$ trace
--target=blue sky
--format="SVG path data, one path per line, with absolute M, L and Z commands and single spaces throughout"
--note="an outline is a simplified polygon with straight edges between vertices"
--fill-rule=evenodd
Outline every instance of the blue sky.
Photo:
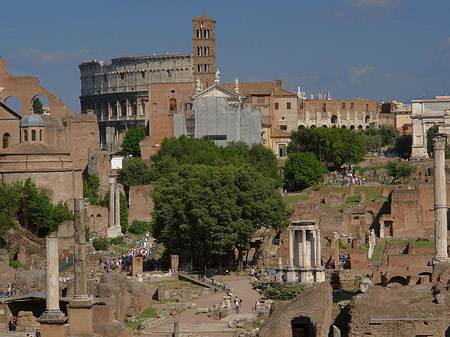
M 216 20 L 216 44 L 217 66 L 221 73 L 221 82 L 232 82 L 236 76 L 242 81 L 270 81 L 281 78 L 285 81 L 287 89 L 295 91 L 298 85 L 309 94 L 329 90 L 334 99 L 370 98 L 382 101 L 393 100 L 407 101 L 422 96 L 428 97 L 450 93 L 450 22 L 448 18 L 450 0 L 421 1 L 417 0 L 290 0 L 268 1 L 264 0 L 192 1 L 181 0 L 163 1 L 83 1 L 18 1 L 3 3 L 0 24 L 1 55 L 7 62 L 7 71 L 14 75 L 29 75 L 38 76 L 43 86 L 58 96 L 75 111 L 79 111 L 80 82 L 78 65 L 85 60 L 97 59 L 109 62 L 111 58 L 127 55 L 137 56 L 170 52 L 192 53 L 192 18 L 201 15 L 203 7 L 207 15 Z

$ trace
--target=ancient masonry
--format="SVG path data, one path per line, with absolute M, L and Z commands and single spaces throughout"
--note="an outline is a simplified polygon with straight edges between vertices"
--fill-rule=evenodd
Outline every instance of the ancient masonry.
M 172 125 L 171 120 L 173 114 L 181 112 L 187 104 L 191 104 L 190 97 L 193 93 L 194 80 L 198 78 L 205 87 L 213 84 L 216 70 L 215 53 L 215 21 L 204 14 L 193 19 L 193 54 L 168 53 L 164 55 L 155 55 L 135 57 L 128 56 L 112 59 L 111 64 L 96 60 L 84 62 L 79 66 L 81 75 L 81 113 L 85 114 L 92 110 L 97 117 L 100 134 L 100 142 L 103 149 L 113 152 L 117 151 L 122 139 L 122 132 L 136 126 L 145 127 L 148 135 L 152 136 L 156 148 L 165 136 L 171 136 L 173 132 L 169 127 L 166 131 L 167 125 Z
M 289 239 L 289 258 L 287 266 L 283 266 L 280 257 L 279 265 L 277 269 L 276 282 L 291 284 L 298 283 L 306 285 L 325 282 L 325 270 L 322 266 L 321 257 L 320 230 L 314 221 L 295 221 L 288 227 Z

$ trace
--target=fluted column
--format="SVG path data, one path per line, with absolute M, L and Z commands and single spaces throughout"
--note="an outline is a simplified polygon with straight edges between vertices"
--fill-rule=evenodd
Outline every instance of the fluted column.
M 446 136 L 442 134 L 435 134 L 433 138 L 434 162 L 434 198 L 435 214 L 434 218 L 435 240 L 435 255 L 433 258 L 433 263 L 450 262 L 447 252 L 447 213 L 446 190 L 445 159 Z
M 294 265 L 294 247 L 293 232 L 292 230 L 288 230 L 289 238 L 289 267 L 293 267 Z

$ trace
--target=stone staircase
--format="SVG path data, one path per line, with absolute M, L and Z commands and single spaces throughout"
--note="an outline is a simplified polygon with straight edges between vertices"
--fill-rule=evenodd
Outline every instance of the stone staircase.
M 45 238 L 39 238 L 23 227 L 19 226 L 18 229 L 11 230 L 3 234 L 4 238 L 9 242 L 11 247 L 20 247 L 24 249 L 27 255 L 35 254 L 44 258 L 45 258 Z

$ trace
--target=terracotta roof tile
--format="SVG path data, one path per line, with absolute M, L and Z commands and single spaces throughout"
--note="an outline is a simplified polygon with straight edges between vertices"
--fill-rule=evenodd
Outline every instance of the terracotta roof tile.
M 275 85 L 275 82 L 239 82 L 238 87 L 239 85 L 239 92 L 243 95 L 271 95 Z M 222 85 L 232 90 L 234 89 L 234 83 L 223 83 Z
M 276 91 L 272 94 L 275 96 L 291 96 L 295 97 L 297 96 L 296 94 L 285 89 L 281 89 L 281 90 Z
M 0 155 L 6 155 L 10 154 L 15 155 L 21 155 L 25 154 L 29 155 L 52 154 L 70 154 L 68 153 L 54 148 L 48 145 L 34 142 L 35 143 L 22 143 L 14 145 L 1 151 L 0 150 Z

